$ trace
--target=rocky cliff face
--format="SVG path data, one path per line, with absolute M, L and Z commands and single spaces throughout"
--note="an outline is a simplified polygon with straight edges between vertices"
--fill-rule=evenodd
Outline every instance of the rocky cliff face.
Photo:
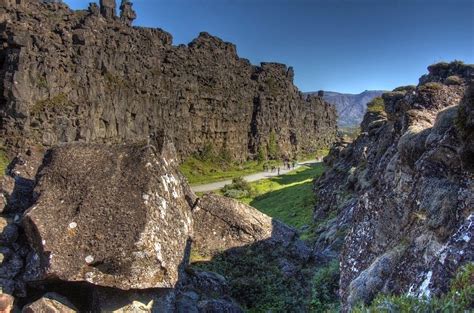
M 80 142 L 95 143 L 112 143 L 145 141 L 151 135 L 164 129 L 173 138 L 180 157 L 184 158 L 211 143 L 217 151 L 227 150 L 234 159 L 242 160 L 253 156 L 261 146 L 265 148 L 269 142 L 270 134 L 274 133 L 282 155 L 311 152 L 330 144 L 335 137 L 336 127 L 335 109 L 318 97 L 304 97 L 293 84 L 293 70 L 281 64 L 269 63 L 253 66 L 246 60 L 238 57 L 235 46 L 203 32 L 188 45 L 172 46 L 172 36 L 163 30 L 129 26 L 136 16 L 129 2 L 121 6 L 121 18 L 115 17 L 115 1 L 101 1 L 101 8 L 93 4 L 85 11 L 72 11 L 63 4 L 24 0 L 19 4 L 5 2 L 0 8 L 0 30 L 2 46 L 0 53 L 0 81 L 1 132 L 3 144 L 20 147 L 35 145 L 50 147 L 60 143 Z
M 315 221 L 327 221 L 317 244 L 318 255 L 323 258 L 334 257 L 340 251 L 341 272 L 340 292 L 345 310 L 359 302 L 369 303 L 378 292 L 432 297 L 446 292 L 450 279 L 461 265 L 474 261 L 474 248 L 472 238 L 474 234 L 473 135 L 473 90 L 474 66 L 455 62 L 429 66 L 429 74 L 422 77 L 418 86 L 399 88 L 382 96 L 384 106 L 370 108 L 361 125 L 363 133 L 352 143 L 339 143 L 325 160 L 330 169 L 315 185 L 320 204 L 315 211 Z M 337 234 L 332 229 L 346 230 Z

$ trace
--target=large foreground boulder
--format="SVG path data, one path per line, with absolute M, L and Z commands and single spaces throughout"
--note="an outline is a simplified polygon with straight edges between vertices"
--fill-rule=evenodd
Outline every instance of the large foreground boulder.
M 35 280 L 58 279 L 65 281 L 85 281 L 97 285 L 123 289 L 174 288 L 179 277 L 181 265 L 186 263 L 188 240 L 192 227 L 191 207 L 193 196 L 183 177 L 177 170 L 176 158 L 173 146 L 166 141 L 157 144 L 158 148 L 142 144 L 108 146 L 100 145 L 78 144 L 67 145 L 50 150 L 45 157 L 43 166 L 38 175 L 36 188 L 37 200 L 24 217 L 24 227 L 36 254 L 30 261 L 38 261 L 31 277 Z

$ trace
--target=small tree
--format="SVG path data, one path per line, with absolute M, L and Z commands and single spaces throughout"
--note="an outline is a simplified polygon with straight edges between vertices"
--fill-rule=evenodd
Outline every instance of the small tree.
M 270 158 L 274 160 L 278 158 L 279 150 L 278 143 L 277 145 L 276 133 L 272 130 L 270 133 L 268 145 L 268 154 Z
M 258 152 L 257 157 L 258 163 L 263 163 L 267 158 L 266 150 L 264 146 L 260 145 L 258 149 Z

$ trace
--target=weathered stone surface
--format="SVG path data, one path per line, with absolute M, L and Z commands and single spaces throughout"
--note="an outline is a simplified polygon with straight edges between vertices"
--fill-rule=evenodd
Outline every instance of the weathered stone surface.
M 273 230 L 271 218 L 255 209 L 232 199 L 212 194 L 206 194 L 203 198 L 199 199 L 194 211 L 194 215 L 195 230 L 193 239 L 193 243 L 198 250 L 206 254 L 211 254 L 232 248 L 241 246 L 270 238 Z
M 78 312 L 70 302 L 66 299 L 57 294 L 53 293 L 48 293 L 38 300 L 32 303 L 27 305 L 22 309 L 22 313 L 73 313 Z
M 186 263 L 188 245 L 187 241 L 192 229 L 191 203 L 193 195 L 181 174 L 177 170 L 176 156 L 173 146 L 167 140 L 154 146 L 142 144 L 105 146 L 101 145 L 73 144 L 51 149 L 46 156 L 36 185 L 37 200 L 25 215 L 24 226 L 39 259 L 37 279 L 59 278 L 64 281 L 86 281 L 96 285 L 114 287 L 122 289 L 173 288 L 178 280 L 182 264 Z
M 287 245 L 298 237 L 296 231 L 262 213 L 256 209 L 230 198 L 220 196 L 212 194 L 207 194 L 199 199 L 193 213 L 195 226 L 193 238 L 193 245 L 200 253 L 212 255 L 232 248 L 239 247 L 261 241 L 276 242 Z
M 73 11 L 62 5 L 47 5 L 39 1 L 32 1 L 22 8 L 7 9 L 5 22 L 0 24 L 2 70 L 0 74 L 0 92 L 2 96 L 0 139 L 13 149 L 38 145 L 48 147 L 61 143 L 79 142 L 100 143 L 134 142 L 147 139 L 149 135 L 165 128 L 171 134 L 181 159 L 202 150 L 211 143 L 217 153 L 227 153 L 235 159 L 242 160 L 254 157 L 260 147 L 265 150 L 273 133 L 282 156 L 313 152 L 328 145 L 334 140 L 336 132 L 336 116 L 334 108 L 317 96 L 307 98 L 300 93 L 293 83 L 293 70 L 276 63 L 263 63 L 259 66 L 252 66 L 248 60 L 237 57 L 236 46 L 203 32 L 188 45 L 173 46 L 171 35 L 160 29 L 129 27 L 126 22 L 113 17 L 114 0 L 102 0 L 100 10 L 107 19 L 97 14 L 97 6 L 90 6 L 88 11 Z M 122 12 L 128 21 L 133 17 L 130 11 Z
M 360 300 L 368 304 L 378 292 L 430 297 L 445 292 L 452 277 L 461 265 L 474 261 L 474 251 L 472 237 L 474 233 L 474 210 L 472 153 L 473 139 L 473 105 L 472 98 L 474 66 L 454 62 L 450 64 L 438 64 L 429 68 L 430 74 L 422 77 L 417 88 L 399 88 L 382 96 L 385 104 L 385 111 L 367 113 L 361 125 L 361 135 L 351 144 L 337 146 L 326 160 L 331 169 L 314 185 L 319 201 L 315 213 L 316 221 L 326 225 L 322 228 L 316 248 L 318 254 L 324 255 L 333 252 L 333 256 L 341 251 L 341 270 L 340 291 L 345 311 Z M 459 79 L 457 84 L 447 83 L 447 76 L 456 75 Z M 333 232 L 334 227 L 345 231 L 341 233 Z

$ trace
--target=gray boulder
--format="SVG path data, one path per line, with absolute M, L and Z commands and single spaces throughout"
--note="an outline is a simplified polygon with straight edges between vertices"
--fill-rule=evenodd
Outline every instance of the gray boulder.
M 35 278 L 41 280 L 52 278 L 67 281 L 86 281 L 92 284 L 123 289 L 173 288 L 178 280 L 182 264 L 186 263 L 188 245 L 187 241 L 192 229 L 191 208 L 187 200 L 194 198 L 182 175 L 178 172 L 174 148 L 168 141 L 162 141 L 158 148 L 143 144 L 137 144 L 110 146 L 81 144 L 67 145 L 48 151 L 34 191 L 39 195 L 35 203 L 27 212 L 24 219 L 24 226 L 38 261 Z

